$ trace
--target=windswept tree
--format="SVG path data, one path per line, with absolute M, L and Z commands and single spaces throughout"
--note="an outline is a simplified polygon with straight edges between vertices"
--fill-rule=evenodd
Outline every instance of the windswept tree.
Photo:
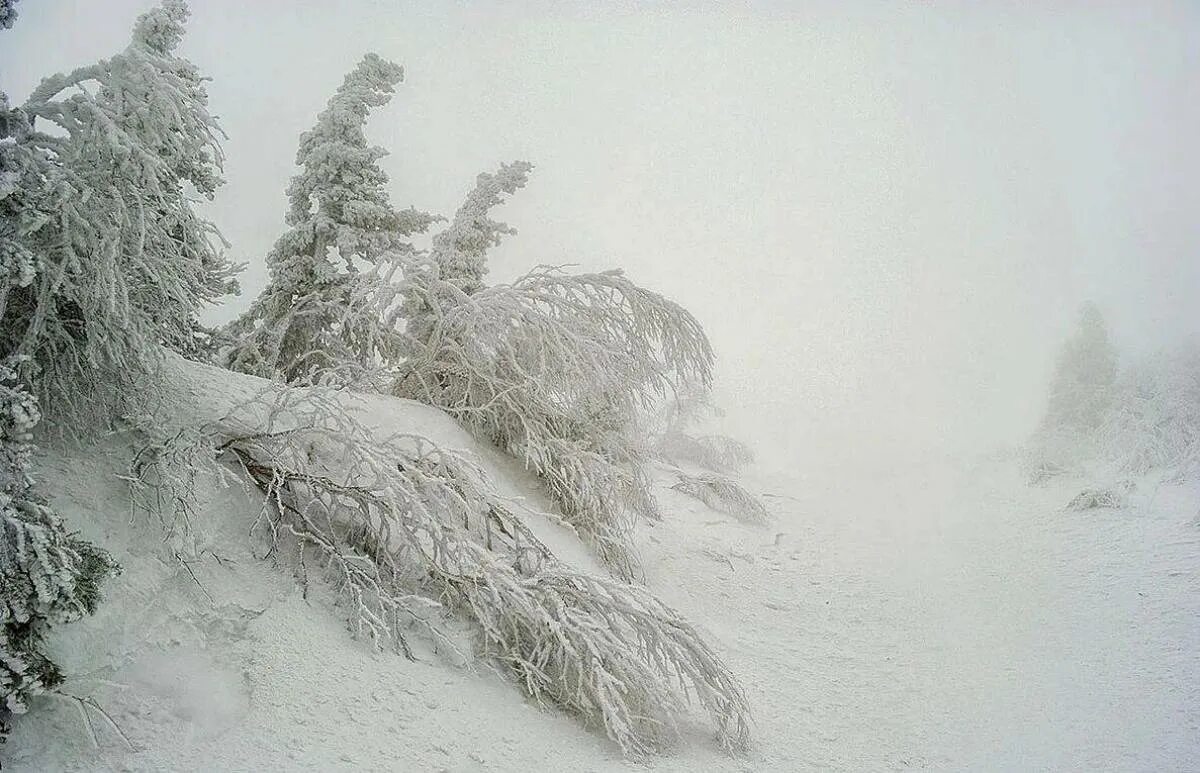
M 627 534 L 636 514 L 658 514 L 645 465 L 651 454 L 638 420 L 656 402 L 672 396 L 678 387 L 707 389 L 713 364 L 709 344 L 697 321 L 685 309 L 613 272 L 575 276 L 543 267 L 509 285 L 487 286 L 487 251 L 515 229 L 489 216 L 493 208 L 526 184 L 531 165 L 520 160 L 480 176 L 448 227 L 433 237 L 430 251 L 416 251 L 408 237 L 429 227 L 436 217 L 413 210 L 393 210 L 385 189 L 387 179 L 377 163 L 386 151 L 368 144 L 362 129 L 370 108 L 386 103 L 404 74 L 399 67 L 370 54 L 346 78 L 313 128 L 302 136 L 297 160 L 302 170 L 289 187 L 289 228 L 268 256 L 270 283 L 248 312 L 226 330 L 231 344 L 222 358 L 233 369 L 290 383 L 321 379 L 375 388 L 393 372 L 392 392 L 441 407 L 517 457 L 542 478 L 567 517 L 623 577 L 638 573 Z
M 733 751 L 749 744 L 748 700 L 727 667 L 687 622 L 642 587 L 579 572 L 561 563 L 525 524 L 473 461 L 414 434 L 383 435 L 363 423 L 349 384 L 374 386 L 373 371 L 395 372 L 394 390 L 439 405 L 521 458 L 545 480 L 570 520 L 625 574 L 631 574 L 625 503 L 651 513 L 654 505 L 641 464 L 647 456 L 635 427 L 639 412 L 682 382 L 707 383 L 712 358 L 702 330 L 686 311 L 615 273 L 577 276 L 541 269 L 511 285 L 486 287 L 486 250 L 513 229 L 487 216 L 492 207 L 524 185 L 530 166 L 520 161 L 479 177 L 474 192 L 426 253 L 417 252 L 407 238 L 432 224 L 429 214 L 391 209 L 377 162 L 384 150 L 367 145 L 362 129 L 370 108 L 386 102 L 403 71 L 371 54 L 346 79 L 299 146 L 300 173 L 290 185 L 289 227 L 269 256 L 271 283 L 249 311 L 226 330 L 234 342 L 226 354 L 232 367 L 283 382 L 324 382 L 303 388 L 273 382 L 212 423 L 161 431 L 170 420 L 150 421 L 151 442 L 135 455 L 128 477 L 135 501 L 186 515 L 191 509 L 198 466 L 220 460 L 234 465 L 265 497 L 251 536 L 270 542 L 272 553 L 325 566 L 345 599 L 354 630 L 407 653 L 406 632 L 415 625 L 448 646 L 456 646 L 430 610 L 453 612 L 473 625 L 479 654 L 509 670 L 529 696 L 558 704 L 601 726 L 628 754 L 645 754 L 671 735 L 684 706 L 695 700 L 712 716 L 720 744 Z M 190 522 L 163 511 L 164 523 Z
M 355 380 L 374 366 L 397 362 L 400 356 L 399 302 L 391 279 L 402 261 L 411 260 L 416 253 L 408 237 L 427 229 L 434 217 L 411 208 L 399 212 L 392 207 L 385 187 L 389 179 L 377 163 L 388 151 L 368 143 L 363 129 L 371 108 L 386 104 L 403 78 L 403 68 L 369 53 L 339 86 L 313 128 L 302 135 L 296 160 L 301 169 L 287 190 L 290 206 L 286 221 L 290 228 L 280 237 L 267 257 L 269 284 L 247 312 L 226 331 L 234 343 L 223 358 L 235 370 L 288 382 L 306 381 L 323 372 L 340 371 L 344 379 Z
M 486 250 L 514 230 L 488 216 L 489 210 L 525 183 L 530 165 L 516 161 L 480 178 L 447 230 L 435 237 L 431 261 L 411 264 L 405 280 L 408 355 L 394 388 L 395 393 L 439 406 L 516 457 L 540 477 L 572 525 L 622 577 L 634 577 L 640 572 L 627 534 L 637 515 L 658 516 L 646 466 L 651 454 L 639 421 L 652 406 L 682 388 L 708 388 L 713 360 L 708 340 L 696 319 L 682 307 L 633 283 L 618 271 L 576 275 L 542 267 L 510 284 L 485 286 Z
M 219 127 L 208 112 L 203 79 L 193 64 L 175 54 L 189 10 L 178 0 L 169 0 L 137 19 L 130 45 L 114 58 L 45 79 L 19 109 L 0 104 L 0 183 L 0 350 L 28 357 L 23 367 L 38 372 L 37 391 L 54 397 L 54 405 L 118 406 L 152 370 L 162 344 L 186 353 L 194 348 L 200 309 L 235 288 L 217 229 L 193 212 L 192 195 L 211 196 L 220 183 Z M 42 122 L 58 131 L 41 131 Z
M 408 342 L 420 352 L 425 349 L 443 309 L 453 307 L 486 286 L 483 280 L 488 271 L 486 256 L 488 249 L 499 244 L 503 236 L 516 234 L 516 230 L 505 223 L 491 219 L 490 210 L 526 185 L 532 165 L 524 160 L 501 165 L 496 173 L 480 173 L 473 188 L 449 225 L 432 238 L 432 250 L 406 265 L 405 302 L 403 309 Z

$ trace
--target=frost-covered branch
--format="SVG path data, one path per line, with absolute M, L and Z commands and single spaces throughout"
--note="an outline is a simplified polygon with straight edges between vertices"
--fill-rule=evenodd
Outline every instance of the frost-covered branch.
M 1182 478 L 1200 474 L 1200 348 L 1194 345 L 1175 352 L 1168 352 L 1129 365 L 1117 380 L 1111 407 L 1098 431 L 1100 455 L 1110 463 L 1118 475 L 1142 475 L 1153 470 L 1161 470 Z
M 721 745 L 736 751 L 749 742 L 748 707 L 744 694 L 724 664 L 681 617 L 642 588 L 579 573 L 560 563 L 501 498 L 476 463 L 417 435 L 376 436 L 355 418 L 345 395 L 327 388 L 267 391 L 205 429 L 212 439 L 202 443 L 237 466 L 264 495 L 263 508 L 253 528 L 269 553 L 292 557 L 298 567 L 319 568 L 347 602 L 353 631 L 407 654 L 406 631 L 414 625 L 444 644 L 454 646 L 438 621 L 438 614 L 460 614 L 475 626 L 479 654 L 507 668 L 527 694 L 562 706 L 600 724 L 627 754 L 645 754 L 674 732 L 677 718 L 692 698 L 712 716 Z M 175 459 L 190 456 L 175 449 Z
M 637 573 L 626 534 L 632 522 L 630 513 L 657 514 L 644 466 L 649 457 L 636 425 L 640 414 L 684 384 L 707 385 L 711 377 L 712 350 L 697 320 L 680 306 L 631 282 L 620 272 L 571 275 L 552 269 L 539 269 L 510 284 L 487 287 L 436 309 L 436 320 L 423 340 L 417 340 L 396 384 L 396 393 L 439 406 L 519 459 L 542 478 L 570 523 L 598 547 L 605 559 L 626 577 Z M 409 292 L 445 293 L 447 283 L 425 275 L 410 283 Z
M 678 482 L 671 488 L 700 500 L 712 509 L 732 515 L 742 521 L 757 524 L 767 523 L 770 519 L 769 512 L 762 502 L 738 483 L 725 475 L 711 473 L 692 475 L 677 471 Z

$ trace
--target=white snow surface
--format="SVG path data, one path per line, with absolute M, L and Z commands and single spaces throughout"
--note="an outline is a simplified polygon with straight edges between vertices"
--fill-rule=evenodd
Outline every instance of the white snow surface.
M 741 759 L 723 755 L 700 720 L 677 747 L 642 764 L 622 759 L 615 744 L 556 709 L 534 705 L 500 674 L 480 663 L 464 668 L 425 647 L 415 663 L 351 638 L 342 613 L 313 581 L 305 599 L 290 563 L 256 559 L 247 532 L 260 506 L 257 494 L 207 478 L 202 483 L 197 557 L 181 567 L 164 548 L 162 527 L 152 515 L 133 513 L 122 480 L 135 438 L 115 435 L 86 447 L 56 448 L 40 458 L 40 481 L 72 528 L 113 553 L 125 571 L 108 584 L 97 615 L 54 632 L 50 651 L 70 676 L 63 692 L 95 699 L 125 738 L 98 712 L 67 698 L 46 698 L 20 720 L 0 755 L 5 771 L 522 770 L 1114 770 L 1200 770 L 1200 486 L 1142 481 L 1125 509 L 1072 512 L 1062 508 L 1087 482 L 1061 479 L 1038 489 L 1025 485 L 1012 455 L 801 467 L 787 458 L 765 458 L 743 479 L 750 489 L 768 493 L 776 523 L 767 529 L 746 526 L 670 489 L 667 475 L 658 489 L 666 518 L 638 531 L 649 587 L 692 620 L 743 680 L 756 715 L 754 749 Z M 527 474 L 435 410 L 403 400 L 372 396 L 361 409 L 379 427 L 416 432 L 479 456 L 507 494 L 526 499 L 534 511 L 548 506 Z M 258 380 L 173 360 L 165 400 L 180 423 L 215 418 L 262 385 Z M 529 515 L 562 558 L 600 571 L 565 529 Z

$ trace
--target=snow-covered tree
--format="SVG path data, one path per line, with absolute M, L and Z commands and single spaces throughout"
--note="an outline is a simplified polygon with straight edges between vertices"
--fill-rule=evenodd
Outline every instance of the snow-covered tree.
M 43 635 L 51 625 L 70 622 L 95 610 L 100 583 L 117 569 L 105 552 L 67 533 L 61 520 L 34 490 L 30 470 L 32 448 L 29 436 L 41 417 L 35 396 L 21 386 L 13 357 L 0 363 L 0 743 L 5 739 L 13 716 L 27 711 L 31 699 L 55 687 L 63 679 L 58 669 L 42 651 Z
M 440 404 L 521 457 L 546 480 L 570 519 L 612 559 L 628 545 L 618 527 L 625 505 L 652 512 L 636 416 L 681 383 L 707 383 L 712 362 L 707 340 L 688 312 L 614 272 L 577 276 L 541 269 L 508 286 L 485 287 L 485 250 L 512 229 L 487 217 L 490 208 L 523 185 L 529 166 L 520 162 L 479 178 L 478 187 L 423 261 L 406 238 L 429 227 L 433 216 L 390 207 L 378 161 L 385 151 L 367 144 L 362 127 L 370 108 L 386 103 L 403 71 L 371 54 L 348 77 L 301 141 L 286 232 L 269 255 L 271 284 L 247 314 L 230 327 L 230 364 L 283 382 L 308 381 L 337 371 L 337 380 L 360 383 L 362 373 L 409 358 L 396 384 Z M 0 104 L 0 345 L 14 354 L 0 370 L 0 725 L 61 678 L 39 649 L 45 628 L 94 610 L 98 584 L 117 569 L 107 555 L 73 536 L 30 486 L 28 433 L 39 417 L 31 382 L 55 398 L 116 411 L 149 382 L 164 344 L 187 353 L 194 348 L 200 306 L 230 289 L 231 273 L 215 230 L 190 210 L 189 195 L 210 195 L 219 183 L 220 149 L 199 73 L 176 55 L 188 9 L 180 0 L 166 0 L 138 20 L 129 48 L 110 60 L 44 81 L 20 109 Z M 431 609 L 452 612 L 473 625 L 480 654 L 512 672 L 528 695 L 558 704 L 600 726 L 630 755 L 650 751 L 675 730 L 679 713 L 693 700 L 710 714 L 722 747 L 742 750 L 749 741 L 749 703 L 727 666 L 684 619 L 642 587 L 579 572 L 557 561 L 471 460 L 415 435 L 380 436 L 355 416 L 346 393 L 328 383 L 304 389 L 274 383 L 212 424 L 162 434 L 166 421 L 141 409 L 133 426 L 152 435 L 127 475 L 135 500 L 189 513 L 200 466 L 221 459 L 265 495 L 250 536 L 328 570 L 348 606 L 355 630 L 406 651 L 404 633 L 414 624 L 454 647 Z
M 1082 307 L 1076 331 L 1064 344 L 1059 354 L 1053 378 L 1044 425 L 1045 430 L 1083 437 L 1089 436 L 1100 427 L 1111 404 L 1118 365 L 1116 351 L 1110 341 L 1103 315 L 1095 304 L 1087 303 Z
M 433 237 L 431 250 L 419 253 L 408 239 L 437 219 L 413 209 L 394 211 L 385 190 L 387 178 L 377 163 L 386 151 L 368 144 L 362 129 L 370 109 L 387 102 L 403 75 L 401 67 L 369 54 L 336 91 L 314 128 L 302 136 L 297 161 L 302 170 L 289 187 L 289 228 L 269 254 L 270 283 L 248 312 L 230 326 L 224 361 L 235 370 L 293 383 L 319 378 L 376 387 L 378 374 L 398 371 L 391 390 L 442 407 L 520 458 L 544 480 L 568 517 L 624 575 L 636 572 L 625 535 L 633 512 L 656 514 L 644 463 L 650 456 L 635 425 L 640 413 L 684 383 L 708 384 L 712 353 L 697 320 L 680 307 L 635 285 L 618 272 L 575 276 L 541 268 L 511 285 L 486 286 L 486 251 L 514 229 L 490 217 L 490 210 L 525 184 L 532 165 L 519 161 L 481 175 L 448 227 Z M 392 281 L 399 266 L 404 282 Z
M 402 261 L 411 260 L 415 252 L 408 238 L 427 229 L 434 217 L 411 208 L 399 212 L 391 206 L 386 189 L 388 179 L 378 163 L 387 151 L 368 143 L 363 128 L 371 108 L 386 104 L 403 78 L 402 67 L 369 53 L 339 86 L 313 128 L 302 135 L 296 161 L 301 170 L 289 185 L 288 231 L 281 236 L 266 259 L 271 277 L 267 286 L 249 310 L 226 331 L 234 343 L 223 359 L 235 370 L 291 382 L 307 380 L 324 371 L 350 369 L 355 372 L 399 360 L 401 342 L 399 303 L 391 277 Z
M 18 15 L 15 5 L 18 0 L 0 0 L 0 29 L 7 29 L 12 27 Z
M 80 434 L 133 406 L 138 389 L 150 385 L 164 344 L 186 353 L 194 348 L 200 308 L 233 289 L 232 268 L 220 251 L 223 243 L 213 226 L 197 216 L 191 206 L 194 195 L 211 196 L 220 181 L 219 129 L 207 111 L 203 79 L 192 64 L 173 53 L 182 38 L 188 8 L 177 0 L 167 0 L 138 19 L 128 48 L 110 59 L 45 79 L 22 106 L 13 108 L 0 93 L 0 350 L 6 357 L 0 369 L 0 726 L 26 709 L 30 698 L 55 686 L 62 676 L 39 648 L 48 625 L 72 621 L 96 608 L 98 584 L 117 568 L 103 551 L 67 533 L 63 523 L 34 489 L 30 474 L 30 432 L 40 417 L 38 396 L 64 418 L 57 427 Z M 74 410 L 83 409 L 101 422 L 85 422 Z
M 475 186 L 455 215 L 449 226 L 434 236 L 430 252 L 417 261 L 410 261 L 405 268 L 406 299 L 402 310 L 409 342 L 418 344 L 418 348 L 429 340 L 442 309 L 452 307 L 484 287 L 483 279 L 487 272 L 486 255 L 488 249 L 499 244 L 503 236 L 516 234 L 515 228 L 490 218 L 490 209 L 502 203 L 504 195 L 511 195 L 526 185 L 532 165 L 524 160 L 501 165 L 496 173 L 480 173 Z
M 572 525 L 596 546 L 603 558 L 624 577 L 639 572 L 627 536 L 635 514 L 658 515 L 645 466 L 651 455 L 639 421 L 646 411 L 681 387 L 708 387 L 713 356 L 703 329 L 690 313 L 660 295 L 637 286 L 619 271 L 573 275 L 542 267 L 510 284 L 484 286 L 486 250 L 513 229 L 488 217 L 491 208 L 524 184 L 530 166 L 520 162 L 502 167 L 496 175 L 483 175 L 447 230 L 435 237 L 432 260 L 410 264 L 405 281 L 408 356 L 394 388 L 395 393 L 439 406 L 516 457 L 540 477 Z
M 193 212 L 192 195 L 211 196 L 220 182 L 219 128 L 208 112 L 203 79 L 193 64 L 175 54 L 189 10 L 181 0 L 167 0 L 138 19 L 128 48 L 110 59 L 45 79 L 19 109 L 0 101 L 0 349 L 29 356 L 39 393 L 52 396 L 55 409 L 67 404 L 118 407 L 153 370 L 162 343 L 186 353 L 194 348 L 200 309 L 235 288 L 217 229 Z M 56 131 L 41 131 L 42 122 Z
M 1130 364 L 1117 379 L 1111 404 L 1099 432 L 1101 453 L 1118 474 L 1137 476 L 1156 470 L 1184 477 L 1200 475 L 1200 346 L 1194 342 L 1178 349 L 1161 353 Z

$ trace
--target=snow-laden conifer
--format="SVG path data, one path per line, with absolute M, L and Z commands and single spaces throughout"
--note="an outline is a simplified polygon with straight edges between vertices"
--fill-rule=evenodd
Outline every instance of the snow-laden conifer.
M 1096 305 L 1089 302 L 1083 306 L 1075 333 L 1063 345 L 1056 363 L 1044 425 L 1047 431 L 1064 431 L 1072 434 L 1085 436 L 1095 432 L 1103 422 L 1113 397 L 1113 388 L 1118 366 L 1116 351 L 1110 341 L 1104 317 Z
M 189 11 L 181 0 L 169 0 L 138 18 L 128 48 L 112 58 L 43 80 L 20 108 L 0 101 L 0 349 L 30 357 L 38 391 L 55 410 L 68 405 L 118 406 L 148 379 L 162 343 L 185 353 L 194 350 L 201 307 L 234 289 L 231 266 L 221 252 L 223 244 L 216 229 L 193 211 L 191 199 L 196 194 L 211 196 L 220 182 L 220 130 L 208 111 L 203 79 L 195 66 L 175 53 Z
M 1118 368 L 1117 352 L 1110 341 L 1103 315 L 1095 304 L 1087 303 L 1082 306 L 1076 330 L 1063 344 L 1056 359 L 1046 410 L 1030 446 L 1026 463 L 1030 470 L 1030 480 L 1043 480 L 1059 471 L 1075 467 L 1097 454 L 1100 429 L 1107 419 L 1113 401 Z
M 315 126 L 301 136 L 296 162 L 301 169 L 288 187 L 287 229 L 266 258 L 270 276 L 267 286 L 247 312 L 226 331 L 233 343 L 223 359 L 234 370 L 289 382 L 306 381 L 323 372 L 337 371 L 341 380 L 356 380 L 375 366 L 396 362 L 400 356 L 399 303 L 392 278 L 402 261 L 411 260 L 415 252 L 408 237 L 425 230 L 435 218 L 414 209 L 398 211 L 391 206 L 386 189 L 388 178 L 377 162 L 388 152 L 367 142 L 363 127 L 371 109 L 386 104 L 403 78 L 403 68 L 370 53 L 346 77 L 317 118 Z
M 26 712 L 31 699 L 57 686 L 63 678 L 58 668 L 42 651 L 43 635 L 51 625 L 71 622 L 95 610 L 100 583 L 117 569 L 105 552 L 66 532 L 63 522 L 34 490 L 30 470 L 32 448 L 29 437 L 41 417 L 35 397 L 21 386 L 13 358 L 0 362 L 0 743 L 4 740 L 14 716 Z
M 490 247 L 498 245 L 503 236 L 516 234 L 516 230 L 505 223 L 491 219 L 490 210 L 502 203 L 504 195 L 511 195 L 526 185 L 532 165 L 523 160 L 500 165 L 496 173 L 480 173 L 472 190 L 448 226 L 433 237 L 431 250 L 405 265 L 405 301 L 402 312 L 406 324 L 407 354 L 420 354 L 427 345 L 443 309 L 451 308 L 485 286 L 483 279 L 487 273 L 486 253 Z

